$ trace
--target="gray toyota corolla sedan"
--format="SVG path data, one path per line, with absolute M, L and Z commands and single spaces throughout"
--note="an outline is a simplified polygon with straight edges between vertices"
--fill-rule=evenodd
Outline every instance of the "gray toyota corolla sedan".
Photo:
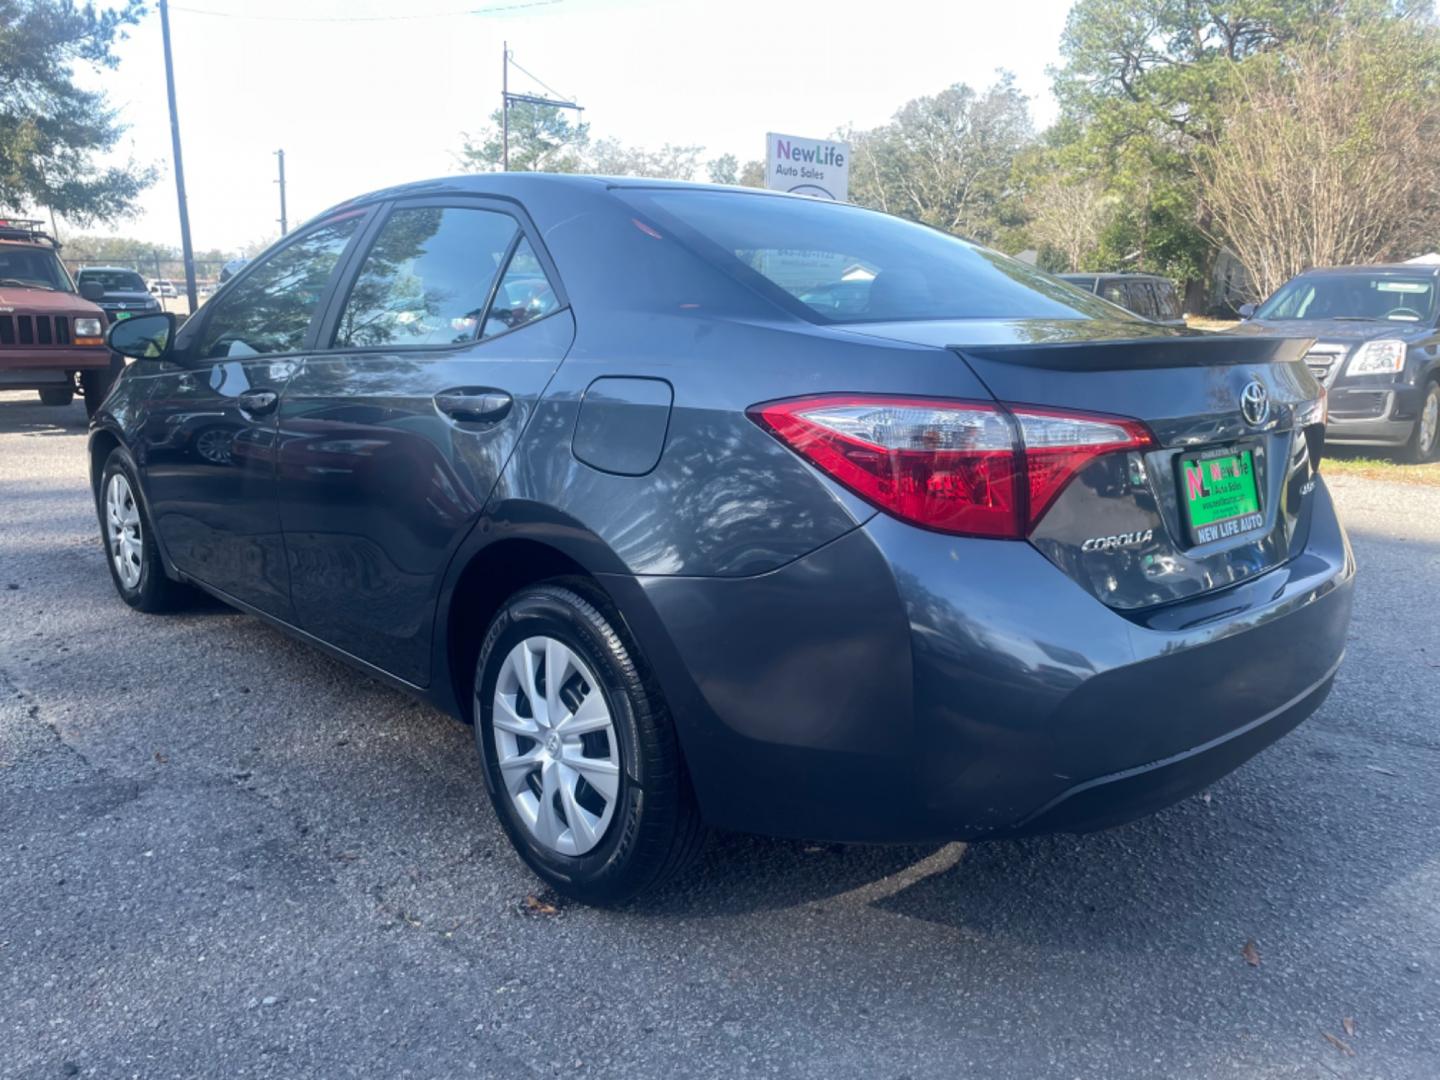
M 96 417 L 90 443 L 94 489 L 114 582 L 124 602 L 148 612 L 172 609 L 200 588 L 470 722 L 497 817 L 528 864 L 558 890 L 594 902 L 616 901 L 662 881 L 696 853 L 706 825 L 829 841 L 922 841 L 1103 828 L 1169 804 L 1224 774 L 1298 723 L 1325 699 L 1343 652 L 1355 564 L 1319 470 L 1324 394 L 1303 361 L 1307 339 L 1200 336 L 1143 322 L 1008 258 L 905 221 L 853 207 L 734 188 L 517 174 L 418 183 L 361 197 L 322 214 L 245 267 L 180 328 L 168 314 L 131 318 L 112 329 L 112 347 L 134 359 Z

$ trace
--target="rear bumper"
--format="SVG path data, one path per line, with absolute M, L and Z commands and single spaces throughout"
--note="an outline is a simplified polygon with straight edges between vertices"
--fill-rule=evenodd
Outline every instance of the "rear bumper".
M 911 841 L 978 838 L 1103 827 L 1152 811 L 1204 786 L 1298 724 L 1323 701 L 1342 655 L 1353 590 L 1354 561 L 1323 484 L 1317 484 L 1308 546 L 1288 564 L 1224 592 L 1129 619 L 1106 608 L 1027 544 L 954 538 L 916 530 L 884 516 L 772 574 L 743 579 L 629 579 L 646 602 L 621 603 L 654 667 L 672 706 L 702 809 L 714 824 L 739 830 L 836 841 Z

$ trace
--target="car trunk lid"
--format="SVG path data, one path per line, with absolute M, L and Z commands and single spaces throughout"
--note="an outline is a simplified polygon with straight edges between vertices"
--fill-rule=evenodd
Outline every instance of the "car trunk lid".
M 1313 488 L 1323 432 L 1323 391 L 1303 362 L 1309 339 L 1194 334 L 1135 323 L 1025 321 L 996 324 L 938 323 L 870 325 L 861 332 L 950 347 L 1000 402 L 1137 419 L 1155 435 L 1154 447 L 1096 456 L 1077 473 L 1031 529 L 1029 541 L 1060 569 L 1113 609 L 1137 611 L 1228 588 L 1280 565 L 1302 548 L 1308 527 L 1307 497 Z

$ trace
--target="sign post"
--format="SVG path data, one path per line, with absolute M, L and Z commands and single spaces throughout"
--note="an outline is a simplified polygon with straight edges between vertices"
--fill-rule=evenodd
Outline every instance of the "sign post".
M 804 138 L 774 133 L 767 133 L 766 188 L 836 201 L 848 201 L 848 175 L 851 149 L 848 143 Z

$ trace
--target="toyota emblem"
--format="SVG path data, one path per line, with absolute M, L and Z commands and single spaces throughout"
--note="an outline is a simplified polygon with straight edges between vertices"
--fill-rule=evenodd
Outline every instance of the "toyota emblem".
M 1265 423 L 1270 414 L 1270 402 L 1267 389 L 1260 381 L 1252 379 L 1244 388 L 1240 397 L 1240 402 L 1242 414 L 1249 425 L 1257 427 Z

